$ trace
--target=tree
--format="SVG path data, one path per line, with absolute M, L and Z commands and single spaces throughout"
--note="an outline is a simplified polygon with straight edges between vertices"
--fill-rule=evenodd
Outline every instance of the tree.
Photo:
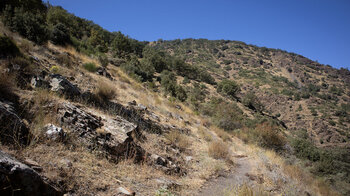
M 128 37 L 125 36 L 119 31 L 115 33 L 115 37 L 112 42 L 112 47 L 116 55 L 116 56 L 120 57 L 124 57 L 132 52 L 131 44 Z
M 50 39 L 54 44 L 63 45 L 64 45 L 71 42 L 69 32 L 67 28 L 64 24 L 60 23 L 56 24 L 58 25 L 55 25 L 51 33 Z

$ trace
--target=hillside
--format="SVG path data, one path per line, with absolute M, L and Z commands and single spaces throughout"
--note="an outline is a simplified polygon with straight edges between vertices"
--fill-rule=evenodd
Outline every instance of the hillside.
M 74 16 L 62 8 L 43 4 L 41 0 L 19 1 L 1 1 L 0 44 L 0 163 L 0 195 L 124 195 L 154 195 L 282 195 L 348 195 L 350 190 L 350 71 L 346 69 L 335 69 L 328 65 L 323 65 L 299 55 L 280 50 L 248 45 L 242 42 L 222 40 L 190 39 L 166 41 L 140 42 L 119 32 L 109 32 L 90 21 Z

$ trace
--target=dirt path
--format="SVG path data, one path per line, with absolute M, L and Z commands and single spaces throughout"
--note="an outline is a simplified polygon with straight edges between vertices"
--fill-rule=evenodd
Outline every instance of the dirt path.
M 237 156 L 235 160 L 235 162 L 237 166 L 234 171 L 228 174 L 219 177 L 210 181 L 205 184 L 203 189 L 198 193 L 198 195 L 203 196 L 224 195 L 225 191 L 229 191 L 229 190 L 244 184 L 250 184 L 253 182 L 252 181 L 249 177 L 249 173 L 251 173 L 253 167 L 252 162 L 249 157 L 243 156 Z

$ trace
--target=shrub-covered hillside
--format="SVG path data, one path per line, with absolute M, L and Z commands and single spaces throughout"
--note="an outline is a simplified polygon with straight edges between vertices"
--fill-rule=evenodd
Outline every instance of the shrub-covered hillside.
M 293 195 L 321 195 L 350 194 L 350 71 L 346 69 L 335 69 L 290 52 L 245 44 L 238 41 L 195 39 L 147 42 L 135 40 L 120 32 L 109 32 L 93 22 L 77 17 L 60 7 L 52 6 L 39 0 L 6 0 L 0 3 L 0 164 L 5 164 L 5 160 L 11 160 L 15 164 L 24 163 L 39 182 L 41 191 L 53 191 L 58 195 L 65 193 L 76 195 L 115 195 L 121 192 L 120 187 L 127 186 L 144 195 L 191 195 L 195 192 L 212 195 L 211 180 L 219 176 L 233 182 L 235 187 L 223 187 L 229 190 L 253 192 L 257 190 L 274 194 Z M 18 190 L 24 192 L 23 183 L 7 171 L 0 174 L 0 193 L 11 195 Z M 233 181 L 236 174 L 241 181 Z M 9 158 L 2 151 L 14 156 Z M 243 185 L 243 179 L 248 181 Z

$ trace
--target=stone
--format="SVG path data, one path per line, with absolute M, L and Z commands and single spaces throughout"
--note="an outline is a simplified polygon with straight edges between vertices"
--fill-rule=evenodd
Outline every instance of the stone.
M 27 165 L 20 162 L 11 156 L 1 151 L 0 152 L 0 195 L 13 195 L 14 192 L 16 196 L 17 195 L 33 195 L 42 196 L 46 195 L 59 196 L 63 195 L 62 191 L 51 185 L 45 180 L 35 171 Z
M 68 96 L 71 98 L 77 96 L 78 96 L 81 94 L 79 88 L 75 86 L 64 77 L 62 75 L 58 74 L 53 74 L 51 75 L 50 76 L 50 81 L 51 91 L 57 92 Z
M 152 111 L 149 116 L 153 119 L 159 122 L 160 122 L 160 117 L 154 113 Z
M 112 77 L 110 73 L 108 73 L 106 68 L 102 67 L 98 67 L 96 71 L 96 73 L 100 75 L 108 78 L 112 80 Z
M 130 102 L 128 102 L 129 107 L 130 106 L 136 106 L 137 104 L 138 103 L 134 100 Z
M 11 144 L 15 143 L 24 144 L 27 142 L 27 138 L 29 134 L 29 130 L 22 119 L 18 116 L 16 112 L 12 102 L 10 102 L 0 101 L 0 128 L 1 126 L 0 133 L 0 141 L 5 144 Z
M 193 157 L 191 156 L 186 156 L 185 159 L 186 162 L 188 163 L 192 161 Z
M 147 107 L 142 104 L 138 104 L 137 109 L 141 110 L 142 111 L 146 111 L 147 109 Z
M 96 116 L 70 103 L 63 103 L 58 108 L 58 113 L 59 121 L 78 135 L 81 141 L 91 147 L 101 146 L 109 155 L 113 159 L 118 160 L 122 158 L 132 158 L 136 162 L 142 161 L 144 153 L 143 149 L 135 143 L 134 139 L 142 135 L 139 131 L 138 126 L 130 122 L 119 116 L 112 117 L 106 116 Z
M 53 140 L 63 140 L 65 136 L 65 133 L 62 128 L 56 126 L 52 124 L 48 124 L 44 126 L 44 130 L 46 134 L 46 137 Z
M 30 167 L 36 171 L 39 172 L 41 172 L 43 169 L 36 161 L 32 160 L 27 158 L 27 159 L 24 160 L 24 164 L 28 165 Z
M 123 187 L 119 187 L 117 190 L 117 192 L 116 196 L 135 196 L 136 194 L 135 192 L 127 188 Z
M 155 154 L 152 154 L 150 157 L 153 163 L 158 165 L 165 166 L 167 165 L 167 161 L 162 157 L 159 156 Z
M 164 178 L 159 178 L 155 179 L 156 183 L 160 185 L 160 187 L 161 187 L 168 190 L 177 190 L 181 185 L 178 183 L 170 179 Z
M 34 88 L 49 88 L 50 84 L 49 86 L 49 83 L 39 76 L 33 76 L 31 80 L 31 87 Z

